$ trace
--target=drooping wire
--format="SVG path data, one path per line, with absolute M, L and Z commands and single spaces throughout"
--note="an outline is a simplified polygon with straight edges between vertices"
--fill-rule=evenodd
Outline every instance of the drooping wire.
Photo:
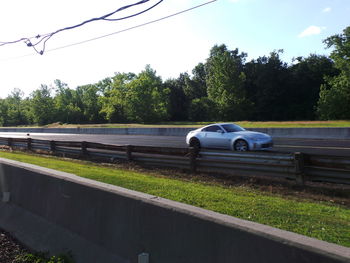
M 131 27 L 121 30 L 104 35 L 89 39 L 78 42 L 63 46 L 47 50 L 47 52 L 50 52 L 82 44 L 90 42 L 104 38 L 114 35 L 118 34 L 138 28 L 164 20 L 193 10 L 212 3 L 218 1 L 216 0 L 210 0 L 210 1 L 200 4 L 184 10 L 165 16 L 148 22 L 144 23 Z M 32 56 L 34 54 L 27 54 L 22 56 L 5 59 L 3 60 L 7 60 L 16 59 Z
M 48 50 L 48 52 L 49 52 L 66 48 L 86 43 L 104 38 L 114 35 L 122 33 L 128 31 L 138 28 L 148 25 L 176 16 L 193 10 L 209 4 L 217 1 L 219 0 L 210 0 L 210 1 L 200 4 L 184 10 L 165 16 L 154 20 L 150 21 L 134 26 L 124 29 L 114 32 L 104 35 L 85 40 L 71 44 L 55 48 Z
M 114 11 L 105 15 L 87 20 L 75 25 L 62 28 L 50 33 L 45 34 L 41 35 L 39 34 L 34 37 L 24 37 L 14 41 L 4 42 L 0 42 L 0 46 L 1 46 L 23 42 L 29 47 L 32 47 L 37 54 L 43 55 L 45 51 L 47 41 L 52 37 L 60 32 L 77 28 L 89 23 L 96 21 L 118 21 L 128 19 L 142 14 L 152 9 L 164 1 L 160 0 L 156 3 L 150 7 L 137 13 L 123 17 L 119 18 L 111 19 L 109 17 L 119 12 L 135 6 L 145 4 L 151 0 L 141 0 L 141 1 L 128 5 L 121 7 Z M 37 46 L 42 42 L 42 49 L 38 51 Z M 32 41 L 33 39 L 37 39 L 37 41 Z

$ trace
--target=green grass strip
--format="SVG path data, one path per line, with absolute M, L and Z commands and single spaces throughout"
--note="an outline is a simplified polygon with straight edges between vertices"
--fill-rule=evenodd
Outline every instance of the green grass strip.
M 294 200 L 252 189 L 247 187 L 225 186 L 217 184 L 170 178 L 165 176 L 153 174 L 146 174 L 139 172 L 98 165 L 92 163 L 79 161 L 70 161 L 52 157 L 42 157 L 19 153 L 0 152 L 0 157 L 16 160 L 75 174 L 79 176 L 138 191 L 185 203 L 210 210 L 240 218 L 264 224 L 345 246 L 350 247 L 350 209 L 337 205 L 322 202 Z

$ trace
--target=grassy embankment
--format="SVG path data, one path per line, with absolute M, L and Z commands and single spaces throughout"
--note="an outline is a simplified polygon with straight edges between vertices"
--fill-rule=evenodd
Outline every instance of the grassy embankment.
M 109 166 L 104 166 L 88 162 L 66 160 L 53 157 L 46 157 L 21 153 L 0 152 L 0 157 L 12 159 L 75 174 L 79 176 L 123 187 L 200 207 L 236 217 L 268 225 L 345 246 L 350 247 L 350 211 L 347 207 L 333 204 L 329 202 L 319 202 L 297 198 L 290 198 L 276 194 L 268 193 L 243 186 L 230 186 L 217 182 L 206 182 L 197 177 L 190 177 L 183 175 L 172 176 L 154 172 L 148 173 Z
M 278 121 L 260 122 L 244 121 L 234 122 L 246 128 L 289 128 L 293 127 L 297 128 L 312 127 L 350 127 L 350 120 L 345 121 L 290 121 L 276 122 Z M 93 127 L 114 128 L 133 128 L 138 127 L 142 128 L 161 127 L 200 127 L 214 122 L 162 122 L 164 123 L 150 124 L 120 124 L 116 123 L 106 124 L 63 124 L 55 123 L 43 126 L 50 128 L 74 128 L 78 127 L 85 128 Z M 34 125 L 29 127 L 35 127 Z

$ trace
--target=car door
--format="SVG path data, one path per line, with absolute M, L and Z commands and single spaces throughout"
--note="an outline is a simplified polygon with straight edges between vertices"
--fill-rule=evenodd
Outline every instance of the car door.
M 207 127 L 201 132 L 204 132 L 203 147 L 214 148 L 221 148 L 225 147 L 224 143 L 225 141 L 224 137 L 225 139 L 224 131 L 217 125 L 214 125 Z

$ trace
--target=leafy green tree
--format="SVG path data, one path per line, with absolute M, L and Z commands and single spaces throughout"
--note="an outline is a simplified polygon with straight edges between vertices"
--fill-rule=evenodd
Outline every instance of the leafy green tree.
M 305 58 L 299 56 L 293 65 L 289 67 L 290 74 L 291 79 L 289 84 L 291 87 L 288 102 L 288 107 L 293 119 L 300 120 L 312 120 L 316 118 L 315 111 L 319 97 L 320 90 L 320 86 L 325 83 L 325 76 L 335 76 L 340 72 L 335 68 L 333 62 L 329 57 L 313 54 L 312 54 Z
M 334 35 L 324 40 L 324 42 L 328 48 L 333 47 L 334 49 L 331 53 L 330 57 L 334 60 L 335 66 L 340 72 L 340 74 L 336 76 L 326 78 L 326 83 L 321 86 L 320 95 L 318 103 L 317 112 L 321 119 L 350 119 L 350 27 L 343 30 L 343 34 Z
M 103 118 L 100 113 L 102 106 L 99 97 L 100 97 L 99 92 L 100 90 L 98 85 L 90 84 L 89 85 L 79 86 L 76 89 L 76 95 L 78 103 L 77 105 L 79 105 L 82 113 L 82 116 L 81 121 L 91 123 L 98 123 L 103 121 Z
M 201 63 L 199 63 L 192 71 L 192 77 L 187 76 L 184 80 L 185 80 L 186 84 L 184 88 L 184 91 L 189 100 L 198 99 L 203 97 L 207 97 L 207 90 L 206 79 L 207 75 L 205 69 L 205 64 Z
M 319 114 L 319 118 L 324 120 L 339 119 L 350 119 L 350 83 L 349 78 L 343 74 L 339 74 L 341 75 L 331 78 L 326 78 L 327 82 L 326 84 L 321 85 L 320 94 L 319 98 L 318 103 L 317 113 Z
M 0 126 L 13 126 L 30 124 L 31 122 L 30 113 L 29 115 L 28 99 L 23 98 L 24 93 L 19 89 L 15 89 L 10 92 L 12 93 L 4 99 L 0 99 Z
M 288 110 L 288 105 L 290 98 L 290 77 L 287 64 L 280 59 L 279 55 L 282 51 L 277 51 L 271 52 L 269 57 L 264 56 L 245 64 L 246 83 L 245 83 L 248 99 L 253 102 L 254 108 L 254 112 L 251 119 L 258 120 L 286 120 L 291 118 L 293 114 Z
M 126 107 L 127 103 L 126 98 L 128 90 L 128 84 L 134 80 L 135 80 L 136 76 L 134 73 L 116 73 L 112 79 L 112 83 L 108 83 L 108 87 L 103 89 L 103 96 L 99 97 L 99 102 L 101 106 L 100 113 L 109 123 L 115 122 L 124 122 L 128 121 L 128 119 L 126 111 Z
M 54 100 L 52 96 L 51 95 L 51 88 L 50 88 L 46 85 L 42 84 L 39 89 L 36 90 L 31 93 L 30 98 L 30 113 L 34 122 L 40 125 L 44 125 L 53 122 L 56 115 L 55 111 Z
M 181 121 L 188 120 L 188 115 L 189 99 L 186 95 L 184 91 L 186 87 L 186 81 L 189 77 L 187 73 L 181 73 L 177 79 L 170 79 L 166 80 L 163 84 L 165 90 L 169 90 L 169 100 L 168 107 L 169 119 L 172 121 Z
M 6 126 L 6 122 L 8 114 L 8 109 L 7 104 L 5 99 L 0 99 L 0 126 Z
M 217 109 L 216 110 L 216 105 L 212 100 L 207 97 L 203 97 L 201 98 L 197 98 L 191 101 L 190 107 L 189 110 L 189 120 L 194 121 L 213 121 L 215 120 L 215 116 Z
M 211 49 L 209 58 L 207 59 L 206 68 L 206 80 L 208 96 L 217 106 L 218 112 L 217 118 L 228 120 L 241 120 L 248 117 L 251 103 L 247 100 L 244 83 L 245 83 L 246 77 L 243 71 L 243 65 L 246 57 L 246 53 L 239 54 L 238 48 L 230 52 L 225 45 L 215 46 Z
M 151 67 L 148 64 L 145 69 L 133 80 L 126 85 L 127 86 L 126 97 L 125 96 L 126 106 L 125 104 L 127 117 L 130 121 L 132 121 L 147 123 L 154 122 L 163 121 L 168 119 L 168 98 L 169 90 L 165 89 L 161 79 Z
M 95 84 L 95 85 L 98 89 L 98 93 L 102 95 L 109 92 L 113 87 L 113 78 L 108 77 L 104 79 Z M 117 76 L 120 73 L 116 73 Z
M 79 123 L 83 117 L 81 109 L 78 107 L 76 97 L 76 91 L 69 88 L 67 84 L 59 80 L 54 81 L 55 86 L 55 90 L 56 94 L 54 98 L 55 111 L 56 115 L 54 121 L 57 122 L 57 121 L 65 123 Z
M 23 92 L 22 91 L 18 89 L 14 89 L 11 93 L 12 94 L 8 96 L 6 100 L 7 102 L 7 108 L 8 112 L 7 117 L 6 123 L 7 121 L 7 125 L 13 125 L 13 126 L 24 123 L 23 122 L 23 115 L 21 111 L 21 102 L 23 94 Z
M 28 124 L 27 114 L 25 106 L 23 102 L 23 97 L 24 93 L 19 89 L 15 88 L 11 93 L 4 101 L 3 99 L 3 125 L 7 126 L 11 126 L 22 125 Z

